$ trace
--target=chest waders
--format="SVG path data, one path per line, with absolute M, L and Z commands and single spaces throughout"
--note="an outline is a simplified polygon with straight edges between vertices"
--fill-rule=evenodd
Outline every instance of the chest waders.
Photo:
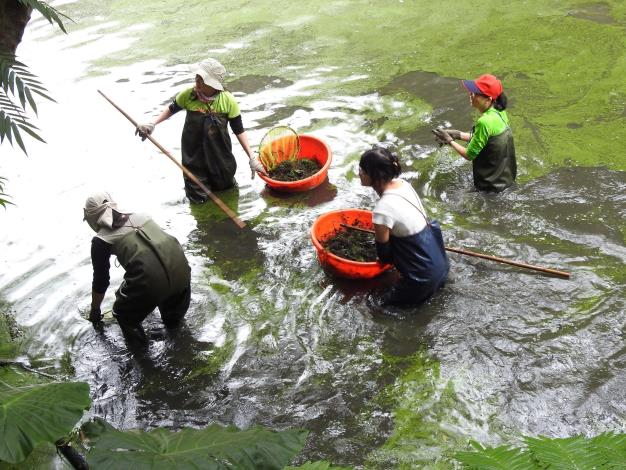
M 205 113 L 198 111 L 187 111 L 181 139 L 182 164 L 213 192 L 230 188 L 235 184 L 236 161 L 232 151 L 232 145 L 228 130 L 228 120 L 227 115 L 210 112 Z M 204 202 L 208 197 L 204 191 L 185 176 L 185 191 L 188 198 L 194 202 Z
M 516 177 L 517 169 L 513 137 L 511 129 L 507 126 L 504 132 L 498 135 L 489 137 L 486 145 L 472 162 L 473 166 L 473 174 L 474 184 L 477 189 L 481 191 L 492 191 L 499 192 L 512 185 Z
M 114 314 L 120 323 L 138 324 L 158 306 L 165 325 L 178 323 L 188 308 L 190 292 L 190 269 L 181 246 L 175 238 L 167 234 L 153 220 L 148 220 L 145 224 L 128 233 L 113 243 L 112 251 L 125 271 L 124 280 L 116 293 L 116 300 L 113 306 Z
M 413 205 L 425 220 L 427 225 L 420 232 L 404 237 L 400 237 L 390 234 L 390 242 L 394 267 L 401 273 L 402 277 L 383 297 L 383 303 L 394 305 L 416 305 L 424 302 L 434 295 L 436 291 L 444 286 L 447 280 L 449 264 L 445 250 L 442 232 L 438 221 L 429 221 L 424 212 L 415 204 L 400 194 L 390 194 L 401 198 Z

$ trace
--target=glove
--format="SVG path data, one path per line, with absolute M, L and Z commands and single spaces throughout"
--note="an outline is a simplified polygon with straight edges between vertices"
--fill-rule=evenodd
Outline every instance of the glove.
M 440 144 L 449 144 L 454 140 L 447 131 L 441 128 L 436 128 L 438 129 L 433 129 L 432 131 L 435 136 L 436 141 Z
M 103 316 L 101 312 L 100 308 L 95 308 L 91 307 L 89 315 L 88 320 L 93 323 L 98 323 L 102 321 Z
M 149 135 L 154 131 L 155 125 L 154 123 L 148 123 L 146 124 L 142 124 L 137 127 L 135 133 L 135 135 L 139 135 L 142 139 L 143 142 L 147 137 Z
M 451 136 L 453 140 L 460 140 L 461 138 L 461 131 L 454 129 L 445 129 L 446 132 Z
M 255 175 L 257 172 L 263 174 L 263 175 L 267 175 L 267 173 L 263 165 L 258 158 L 259 157 L 254 156 L 249 159 L 249 163 L 251 171 L 251 178 L 254 179 Z

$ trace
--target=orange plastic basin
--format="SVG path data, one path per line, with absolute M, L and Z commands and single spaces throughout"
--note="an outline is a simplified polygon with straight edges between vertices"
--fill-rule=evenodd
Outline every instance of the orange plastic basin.
M 314 188 L 320 185 L 326 178 L 332 159 L 332 152 L 325 142 L 318 138 L 308 135 L 299 135 L 300 148 L 297 157 L 299 159 L 306 158 L 315 160 L 320 164 L 321 168 L 317 173 L 305 179 L 294 181 L 279 181 L 260 174 L 259 175 L 266 183 L 269 187 L 275 190 L 285 192 L 303 192 Z M 283 161 L 278 156 L 277 163 Z
M 340 224 L 354 225 L 358 223 L 361 228 L 373 228 L 371 211 L 359 209 L 345 209 L 328 212 L 318 217 L 310 230 L 311 239 L 316 250 L 319 261 L 323 268 L 336 276 L 351 279 L 364 279 L 376 277 L 392 267 L 392 265 L 378 262 L 359 262 L 342 258 L 330 252 L 323 247 L 322 243 L 333 236 L 337 231 L 346 230 Z

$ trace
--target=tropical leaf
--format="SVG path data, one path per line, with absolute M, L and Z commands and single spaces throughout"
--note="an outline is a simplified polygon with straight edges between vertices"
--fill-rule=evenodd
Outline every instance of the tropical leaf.
M 0 205 L 6 208 L 7 203 L 8 204 L 13 205 L 13 203 L 5 199 L 3 198 L 8 195 L 4 193 L 4 181 L 6 181 L 6 178 L 2 177 L 0 177 Z M 1 118 L 0 121 L 0 127 L 2 123 L 2 122 Z
M 590 452 L 600 458 L 604 459 L 606 463 L 604 464 L 607 469 L 619 469 L 626 470 L 626 434 L 603 433 L 589 440 L 591 447 Z
M 60 12 L 45 2 L 38 0 L 17 0 L 22 4 L 26 6 L 30 7 L 37 11 L 52 24 L 56 23 L 59 28 L 65 33 L 67 32 L 60 17 L 72 21 L 69 17 Z
M 89 389 L 88 384 L 80 382 L 51 383 L 18 387 L 12 387 L 0 381 L 0 428 L 3 434 L 0 443 L 0 460 L 11 463 L 17 463 L 23 461 L 32 451 L 37 444 L 43 442 L 55 442 L 69 433 L 81 417 L 84 411 L 90 407 Z
M 281 469 L 302 449 L 308 431 L 298 430 L 274 432 L 257 427 L 242 431 L 232 426 L 226 427 L 215 425 L 202 429 L 184 428 L 176 433 L 163 428 L 157 428 L 150 431 L 136 430 L 120 431 L 104 421 L 97 418 L 83 425 L 82 429 L 92 448 L 87 456 L 89 465 L 99 469 L 133 468 L 134 470 L 199 468 L 208 469 Z
M 288 466 L 283 469 L 286 470 L 353 470 L 353 467 L 344 467 L 334 466 L 330 463 L 324 461 L 320 461 L 312 462 L 308 461 L 303 464 L 299 466 Z
M 29 72 L 26 66 L 8 54 L 0 54 L 0 143 L 4 142 L 5 137 L 12 145 L 16 144 L 27 154 L 26 147 L 20 133 L 23 131 L 35 139 L 45 143 L 38 132 L 38 128 L 31 123 L 27 113 L 30 108 L 37 114 L 37 109 L 33 94 L 37 95 L 49 100 L 54 101 L 47 93 L 46 89 L 40 84 L 36 76 Z
M 27 94 L 33 92 L 50 101 L 54 101 L 54 99 L 48 95 L 46 88 L 42 85 L 37 76 L 31 73 L 26 65 L 15 58 L 12 54 L 0 53 L 0 87 L 4 90 L 7 95 L 15 95 L 16 89 L 23 110 L 27 110 Z M 35 111 L 37 107 L 32 107 Z
M 575 436 L 566 438 L 559 438 L 537 437 L 539 438 L 526 437 L 525 441 L 534 458 L 541 464 L 550 468 L 550 470 L 589 470 L 597 468 L 601 468 L 606 461 L 603 456 L 593 452 L 591 442 L 582 436 Z
M 525 470 L 541 468 L 535 466 L 529 453 L 525 452 L 518 448 L 513 448 L 509 446 L 505 445 L 493 448 L 486 448 L 472 440 L 471 445 L 477 450 L 457 452 L 453 457 L 469 468 L 483 470 Z

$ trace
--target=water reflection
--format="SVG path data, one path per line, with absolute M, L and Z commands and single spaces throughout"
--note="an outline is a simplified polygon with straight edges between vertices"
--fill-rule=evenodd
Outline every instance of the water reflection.
M 337 187 L 329 182 L 327 177 L 320 185 L 308 191 L 302 192 L 294 192 L 292 193 L 277 191 L 266 185 L 263 189 L 260 194 L 267 202 L 269 206 L 293 206 L 305 204 L 309 207 L 314 207 L 332 201 L 337 195 Z
M 253 225 L 249 224 L 241 229 L 210 200 L 203 204 L 190 204 L 191 215 L 197 220 L 197 227 L 189 234 L 189 248 L 202 257 L 207 265 L 215 266 L 227 280 L 236 280 L 243 274 L 256 269 L 264 264 L 264 255 L 258 246 L 257 235 L 254 230 Z M 214 193 L 234 212 L 238 214 L 240 192 L 238 187 Z

